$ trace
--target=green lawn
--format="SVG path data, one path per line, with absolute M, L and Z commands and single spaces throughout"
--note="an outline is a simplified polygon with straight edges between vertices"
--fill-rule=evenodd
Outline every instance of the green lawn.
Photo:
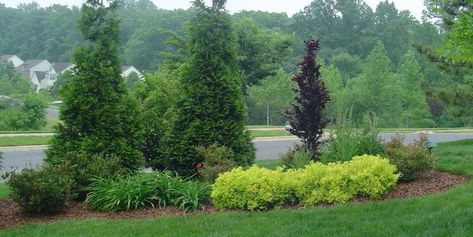
M 280 160 L 278 159 L 274 160 L 259 160 L 255 162 L 258 166 L 263 167 L 270 169 L 276 169 L 280 164 Z
M 39 145 L 44 145 L 48 144 L 52 137 L 50 136 L 19 136 L 17 137 L 0 137 L 0 147 L 18 146 Z
M 0 236 L 156 236 L 309 236 L 473 236 L 473 181 L 440 194 L 406 200 L 374 201 L 369 203 L 340 205 L 327 208 L 318 208 L 299 210 L 279 210 L 249 213 L 245 212 L 227 212 L 211 215 L 191 215 L 183 217 L 165 217 L 143 220 L 74 220 L 62 221 L 45 224 L 32 224 L 0 232 Z M 438 168 L 460 174 L 473 175 L 473 140 L 441 144 L 437 152 L 439 159 Z M 270 166 L 271 162 L 262 162 Z
M 19 136 L 17 137 L 0 137 L 0 147 L 14 146 L 37 145 L 46 145 L 50 142 L 51 136 Z M 269 137 L 284 136 L 288 136 L 289 134 L 285 131 L 251 131 L 252 138 L 253 137 Z
M 267 131 L 261 130 L 250 130 L 250 132 L 251 136 L 255 138 L 260 137 L 272 137 L 287 136 L 291 136 L 287 131 L 283 130 L 271 130 Z
M 53 132 L 55 131 L 54 127 L 59 123 L 59 119 L 48 117 L 47 120 L 46 126 L 41 129 L 40 131 L 45 132 Z
M 3 199 L 7 197 L 10 192 L 10 190 L 8 186 L 9 185 L 4 184 L 0 184 L 0 199 Z

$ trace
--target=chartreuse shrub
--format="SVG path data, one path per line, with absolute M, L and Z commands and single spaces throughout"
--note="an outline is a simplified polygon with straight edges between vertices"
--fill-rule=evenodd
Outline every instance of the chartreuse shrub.
M 271 170 L 254 166 L 246 170 L 242 168 L 237 168 L 220 176 L 216 180 L 211 195 L 214 205 L 219 209 L 234 209 L 263 210 L 289 204 L 300 203 L 306 206 L 313 206 L 325 203 L 345 203 L 357 195 L 377 198 L 394 187 L 399 177 L 396 173 L 396 167 L 387 160 L 378 156 L 365 156 L 354 157 L 350 162 L 325 164 L 319 163 L 312 163 L 301 169 L 293 169 L 285 172 L 281 169 Z
M 293 197 L 291 189 L 294 185 L 289 185 L 290 180 L 286 178 L 288 174 L 281 169 L 272 170 L 253 166 L 247 170 L 240 167 L 233 170 L 218 177 L 212 191 L 211 195 L 214 205 L 220 209 L 239 209 L 258 210 L 267 209 L 283 205 L 290 202 Z
M 132 176 L 120 176 L 116 178 L 96 178 L 90 186 L 90 192 L 85 200 L 95 209 L 101 211 L 122 211 L 142 208 L 148 206 L 152 206 L 165 207 L 169 205 L 175 206 L 185 211 L 194 210 L 202 207 L 209 198 L 209 187 L 205 184 L 185 180 L 178 176 L 174 176 L 169 173 L 163 172 L 153 172 L 151 173 L 145 173 Z

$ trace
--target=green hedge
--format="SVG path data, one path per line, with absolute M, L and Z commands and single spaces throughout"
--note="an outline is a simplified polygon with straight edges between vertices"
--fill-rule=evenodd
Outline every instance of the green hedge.
M 238 168 L 219 176 L 214 185 L 211 195 L 214 205 L 219 209 L 235 209 L 262 210 L 281 206 L 287 204 L 295 204 L 299 203 L 305 206 L 313 206 L 325 203 L 344 203 L 356 196 L 367 196 L 373 198 L 378 198 L 395 186 L 399 177 L 394 166 L 386 159 L 376 156 L 365 155 L 356 157 L 351 161 L 343 163 L 333 163 L 329 164 L 313 163 L 302 169 L 294 169 L 286 171 L 282 169 L 271 170 L 254 166 L 246 170 Z

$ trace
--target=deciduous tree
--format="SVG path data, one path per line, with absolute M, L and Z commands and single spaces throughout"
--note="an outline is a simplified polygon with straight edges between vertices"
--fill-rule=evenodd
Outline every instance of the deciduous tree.
M 329 122 L 324 116 L 324 112 L 326 105 L 330 100 L 327 90 L 321 78 L 320 66 L 316 61 L 316 54 L 320 48 L 319 42 L 312 39 L 306 41 L 306 54 L 303 61 L 299 65 L 300 72 L 293 79 L 299 87 L 295 90 L 298 94 L 292 108 L 285 113 L 290 122 L 291 127 L 289 130 L 290 133 L 300 138 L 310 153 L 311 160 L 319 160 L 319 148 L 323 134 L 323 130 Z

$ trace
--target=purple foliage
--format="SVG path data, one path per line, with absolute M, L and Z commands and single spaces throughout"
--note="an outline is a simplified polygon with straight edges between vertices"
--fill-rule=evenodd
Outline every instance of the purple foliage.
M 327 103 L 330 99 L 328 92 L 321 78 L 320 66 L 316 61 L 316 54 L 320 47 L 319 41 L 311 39 L 305 42 L 306 55 L 301 63 L 297 64 L 301 72 L 292 79 L 298 84 L 298 89 L 295 90 L 298 94 L 296 98 L 296 102 L 293 107 L 285 112 L 285 116 L 289 119 L 291 127 L 289 130 L 290 133 L 300 138 L 308 150 L 311 156 L 311 160 L 319 160 L 319 147 L 323 134 L 323 130 L 330 121 L 323 117 L 323 113 Z

